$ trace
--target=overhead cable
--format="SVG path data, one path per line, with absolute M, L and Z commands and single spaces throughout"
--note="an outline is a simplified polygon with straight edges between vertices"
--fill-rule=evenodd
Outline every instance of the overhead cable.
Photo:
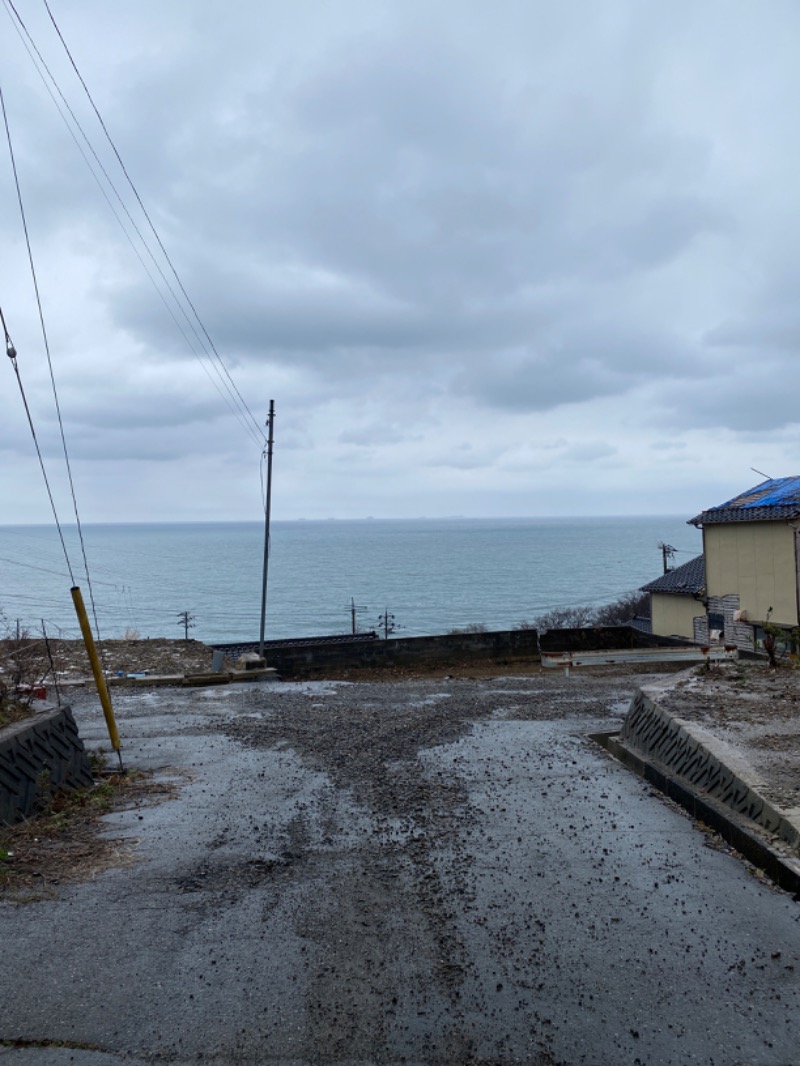
M 63 452 L 86 577 L 96 624 L 97 620 L 83 532 L 80 518 L 58 394 L 53 367 L 48 335 L 46 327 L 35 265 L 13 147 L 4 96 L 0 87 L 0 101 L 19 208 L 33 284 L 53 395 Z M 3 328 L 6 335 L 7 352 L 12 360 L 29 423 L 40 458 L 40 463 L 47 487 L 57 524 L 58 520 L 35 433 L 33 422 L 27 402 L 17 364 L 16 352 L 10 344 L 8 333 L 4 323 Z M 73 584 L 75 583 L 62 531 L 59 524 L 59 533 Z
M 6 345 L 6 353 L 11 361 L 17 381 L 44 481 L 62 548 L 72 584 L 76 584 L 61 525 L 59 520 L 56 506 L 32 418 L 17 364 L 17 354 L 13 345 L 0 309 L 0 317 L 5 335 Z M 5 118 L 5 110 L 1 88 L 0 91 L 0 102 L 3 106 L 3 113 Z
M 47 0 L 42 0 L 53 26 L 63 46 L 70 63 L 84 90 L 92 108 L 126 179 L 169 266 L 183 295 L 192 311 L 222 370 L 239 399 L 256 430 L 261 434 L 261 428 L 240 392 L 215 346 L 194 304 L 184 286 L 170 257 L 112 138 L 99 110 L 53 15 Z
M 62 90 L 12 0 L 3 0 L 12 23 L 34 67 L 82 158 L 160 300 L 209 380 L 245 430 L 260 448 L 263 443 L 263 434 L 254 431 L 246 416 L 250 413 L 218 355 L 216 363 L 211 357 L 202 338 L 153 252 Z M 64 110 L 56 98 L 47 79 L 52 85 L 88 148 L 146 252 L 158 272 L 176 307 L 185 320 L 200 347 L 198 351 L 146 263 L 109 196 L 95 168 L 78 139 Z M 217 377 L 217 382 L 203 359 L 204 355 Z

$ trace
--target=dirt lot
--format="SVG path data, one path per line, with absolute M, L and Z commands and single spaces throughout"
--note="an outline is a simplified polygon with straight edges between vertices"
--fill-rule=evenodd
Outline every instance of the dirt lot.
M 741 661 L 693 671 L 684 680 L 680 680 L 661 703 L 673 715 L 701 725 L 716 737 L 734 747 L 764 779 L 766 797 L 785 810 L 800 808 L 800 671 L 787 663 L 774 670 L 762 663 Z
M 666 664 L 650 666 L 650 675 L 681 673 L 683 678 L 664 700 L 671 714 L 696 722 L 737 749 L 764 779 L 768 787 L 770 799 L 785 809 L 800 807 L 800 671 L 788 661 L 771 670 L 764 662 L 742 662 L 686 671 Z M 128 641 L 110 640 L 99 645 L 106 673 L 146 673 L 151 675 L 194 674 L 210 670 L 213 648 L 195 640 L 153 639 Z M 560 689 L 562 675 L 526 661 L 512 663 L 487 660 L 466 660 L 441 667 L 347 669 L 332 669 L 324 673 L 325 679 L 367 683 L 397 684 L 409 681 L 447 679 L 477 680 L 513 676 L 540 676 L 548 688 Z M 90 676 L 88 660 L 81 641 L 53 641 L 52 652 L 60 682 L 69 682 Z M 604 682 L 636 677 L 638 683 L 647 683 L 648 674 L 640 668 L 622 665 L 579 671 L 586 682 L 596 673 Z
M 5 1032 L 33 1041 L 51 1040 L 171 1063 L 412 1063 L 527 1064 L 640 1062 L 660 1066 L 727 1061 L 774 1066 L 796 1061 L 800 1000 L 797 910 L 790 897 L 767 886 L 588 738 L 594 732 L 617 728 L 636 686 L 657 678 L 624 668 L 554 671 L 528 667 L 527 676 L 496 667 L 492 677 L 408 678 L 350 683 L 314 680 L 207 687 L 119 688 L 113 693 L 128 767 L 175 786 L 163 804 L 146 795 L 103 819 L 98 838 L 113 845 L 126 868 L 105 871 L 106 856 L 80 855 L 92 881 L 63 886 L 63 865 L 37 877 L 12 846 L 13 862 L 40 901 L 28 906 L 0 898 L 0 938 L 13 964 L 2 992 Z M 89 750 L 106 743 L 95 692 L 88 686 L 74 689 L 74 710 Z M 58 966 L 42 966 L 58 931 Z
M 622 716 L 635 688 L 657 678 L 666 680 L 679 669 L 666 667 L 646 673 L 624 665 L 573 671 L 568 680 L 561 671 L 543 669 L 535 663 L 466 662 L 438 669 L 330 670 L 327 680 L 357 682 L 362 695 L 356 699 L 349 684 L 319 699 L 301 682 L 285 686 L 268 725 L 246 717 L 225 730 L 245 744 L 285 742 L 336 777 L 354 775 L 347 783 L 361 791 L 389 789 L 392 777 L 382 769 L 418 750 L 439 744 L 463 731 L 467 722 L 487 715 L 486 685 L 497 693 L 488 702 L 490 715 L 494 698 L 508 716 L 523 719 L 558 719 L 573 713 L 579 705 L 583 714 Z M 662 702 L 672 714 L 698 723 L 735 748 L 765 780 L 769 799 L 785 809 L 800 807 L 800 672 L 786 665 L 775 671 L 760 663 L 739 663 L 681 672 Z M 209 670 L 212 649 L 198 641 L 158 640 L 106 641 L 103 648 L 106 670 L 158 674 L 186 674 Z M 61 681 L 87 677 L 89 665 L 80 642 L 54 642 L 54 654 Z M 65 688 L 64 698 L 75 705 L 97 702 L 91 685 L 85 688 Z M 426 698 L 427 684 L 445 681 L 454 698 L 440 702 Z M 30 854 L 31 867 L 43 862 L 45 880 L 52 878 L 47 861 L 52 845 L 42 853 Z M 169 711 L 171 689 L 162 689 L 160 702 Z M 249 686 L 241 686 L 240 700 L 250 703 Z M 448 798 L 439 795 L 434 806 L 444 811 Z M 389 795 L 382 805 L 388 811 L 398 799 Z M 123 690 L 116 690 L 115 702 L 121 701 Z M 366 746 L 360 741 L 369 734 L 371 741 Z
M 134 640 L 102 640 L 97 647 L 105 670 L 109 674 L 141 672 L 157 675 L 188 674 L 210 670 L 213 652 L 211 647 L 194 640 L 185 641 L 162 638 Z M 88 656 L 82 641 L 55 640 L 51 642 L 54 660 L 60 679 L 71 680 L 90 675 Z
M 100 657 L 107 675 L 145 673 L 151 675 L 183 675 L 203 673 L 211 669 L 214 648 L 199 641 L 162 638 L 131 640 L 108 640 L 97 643 Z M 462 662 L 448 663 L 446 667 L 424 666 L 417 669 L 394 667 L 365 669 L 339 668 L 326 671 L 324 677 L 329 680 L 398 681 L 415 678 L 470 677 L 487 677 L 530 673 L 533 665 L 525 660 L 516 663 L 466 660 Z M 58 680 L 67 683 L 91 677 L 91 669 L 83 641 L 76 640 L 50 640 L 50 648 Z M 36 680 L 50 671 L 50 663 L 43 644 L 35 641 L 38 645 L 36 662 L 39 673 Z M 226 669 L 234 664 L 226 660 Z

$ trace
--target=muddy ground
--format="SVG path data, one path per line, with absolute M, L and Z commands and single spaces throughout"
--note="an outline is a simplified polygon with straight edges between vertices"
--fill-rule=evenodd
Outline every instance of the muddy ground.
M 0 939 L 15 964 L 0 984 L 5 1035 L 38 1048 L 57 1041 L 76 1057 L 89 1046 L 127 1062 L 259 1066 L 263 1063 L 470 1066 L 615 1066 L 619 1063 L 785 1066 L 796 1058 L 800 1012 L 800 928 L 793 900 L 756 877 L 590 740 L 592 732 L 618 728 L 636 686 L 657 678 L 622 667 L 565 673 L 528 666 L 526 674 L 343 681 L 255 682 L 205 688 L 120 688 L 113 693 L 127 765 L 176 786 L 167 801 L 111 813 L 103 831 L 138 860 L 79 885 L 61 885 L 32 905 L 0 904 Z M 74 711 L 88 747 L 106 743 L 96 695 L 89 686 L 74 690 Z M 59 966 L 41 965 L 58 931 Z
M 772 670 L 765 662 L 743 661 L 687 671 L 679 665 L 655 664 L 647 670 L 634 666 L 621 665 L 579 670 L 578 674 L 587 681 L 594 675 L 600 681 L 638 677 L 644 685 L 655 674 L 681 674 L 682 679 L 663 701 L 671 714 L 693 721 L 736 748 L 764 779 L 770 800 L 785 809 L 800 808 L 800 670 L 788 659 Z M 139 673 L 154 675 L 187 675 L 210 671 L 214 649 L 198 641 L 157 638 L 141 640 L 110 640 L 99 643 L 103 665 L 108 675 Z M 541 676 L 547 689 L 561 690 L 563 677 L 560 671 L 546 671 L 536 663 L 466 659 L 439 667 L 336 668 L 325 671 L 325 679 L 389 685 L 421 680 L 453 679 L 476 680 L 512 676 Z M 72 699 L 72 684 L 91 675 L 88 660 L 82 641 L 51 641 L 50 650 L 59 682 L 64 684 L 63 699 Z M 41 663 L 43 672 L 49 667 L 49 661 Z M 52 673 L 48 683 L 52 695 Z

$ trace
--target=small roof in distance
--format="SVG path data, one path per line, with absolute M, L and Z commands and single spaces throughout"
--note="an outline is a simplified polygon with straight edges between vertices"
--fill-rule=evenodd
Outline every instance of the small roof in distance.
M 776 521 L 800 517 L 800 475 L 775 479 L 769 479 L 724 503 L 706 510 L 693 518 L 687 523 L 697 526 L 718 523 L 763 521 Z
M 651 582 L 641 587 L 641 591 L 687 595 L 699 594 L 705 588 L 705 568 L 703 555 L 699 555 Z

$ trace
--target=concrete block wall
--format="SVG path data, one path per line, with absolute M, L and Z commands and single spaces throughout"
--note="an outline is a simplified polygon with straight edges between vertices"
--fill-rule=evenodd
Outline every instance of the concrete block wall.
M 652 635 L 630 626 L 553 630 L 540 636 L 535 629 L 470 633 L 455 633 L 411 638 L 371 639 L 366 633 L 353 640 L 345 636 L 286 641 L 265 641 L 266 663 L 287 677 L 318 673 L 331 668 L 411 667 L 421 665 L 446 667 L 447 663 L 469 659 L 498 661 L 528 659 L 532 662 L 540 662 L 540 651 L 563 650 L 615 649 L 659 646 L 686 645 L 687 641 Z M 244 651 L 257 650 L 258 643 L 217 644 L 230 658 L 235 659 Z
M 745 622 L 734 620 L 734 616 L 739 608 L 739 597 L 737 594 L 709 597 L 707 603 L 707 612 L 723 616 L 724 626 L 722 637 L 723 642 L 727 645 L 736 647 L 743 651 L 753 652 L 754 648 L 754 633 L 753 626 Z M 694 640 L 700 643 L 708 643 L 710 638 L 707 614 L 694 619 Z
M 513 630 L 366 641 L 362 643 L 325 644 L 265 649 L 267 663 L 285 677 L 304 676 L 335 668 L 413 667 L 417 665 L 435 665 L 446 667 L 448 663 L 472 658 L 477 661 L 529 659 L 531 663 L 540 661 L 536 630 Z
M 549 630 L 539 635 L 539 646 L 543 652 L 560 651 L 590 651 L 621 650 L 648 647 L 681 646 L 692 643 L 686 639 L 657 635 L 632 625 L 620 625 L 618 626 L 593 626 L 582 628 L 570 628 Z
M 34 718 L 11 724 L 0 731 L 0 824 L 11 824 L 33 814 L 42 802 L 59 790 L 92 786 L 93 778 L 89 761 L 70 708 L 66 706 L 37 713 Z
M 759 791 L 760 781 L 750 768 L 741 764 L 735 754 L 699 727 L 670 715 L 658 704 L 656 695 L 640 689 L 634 697 L 619 737 L 621 744 L 648 760 L 653 761 L 693 788 L 701 791 L 795 847 L 800 846 L 800 832 L 782 813 L 763 798 Z

